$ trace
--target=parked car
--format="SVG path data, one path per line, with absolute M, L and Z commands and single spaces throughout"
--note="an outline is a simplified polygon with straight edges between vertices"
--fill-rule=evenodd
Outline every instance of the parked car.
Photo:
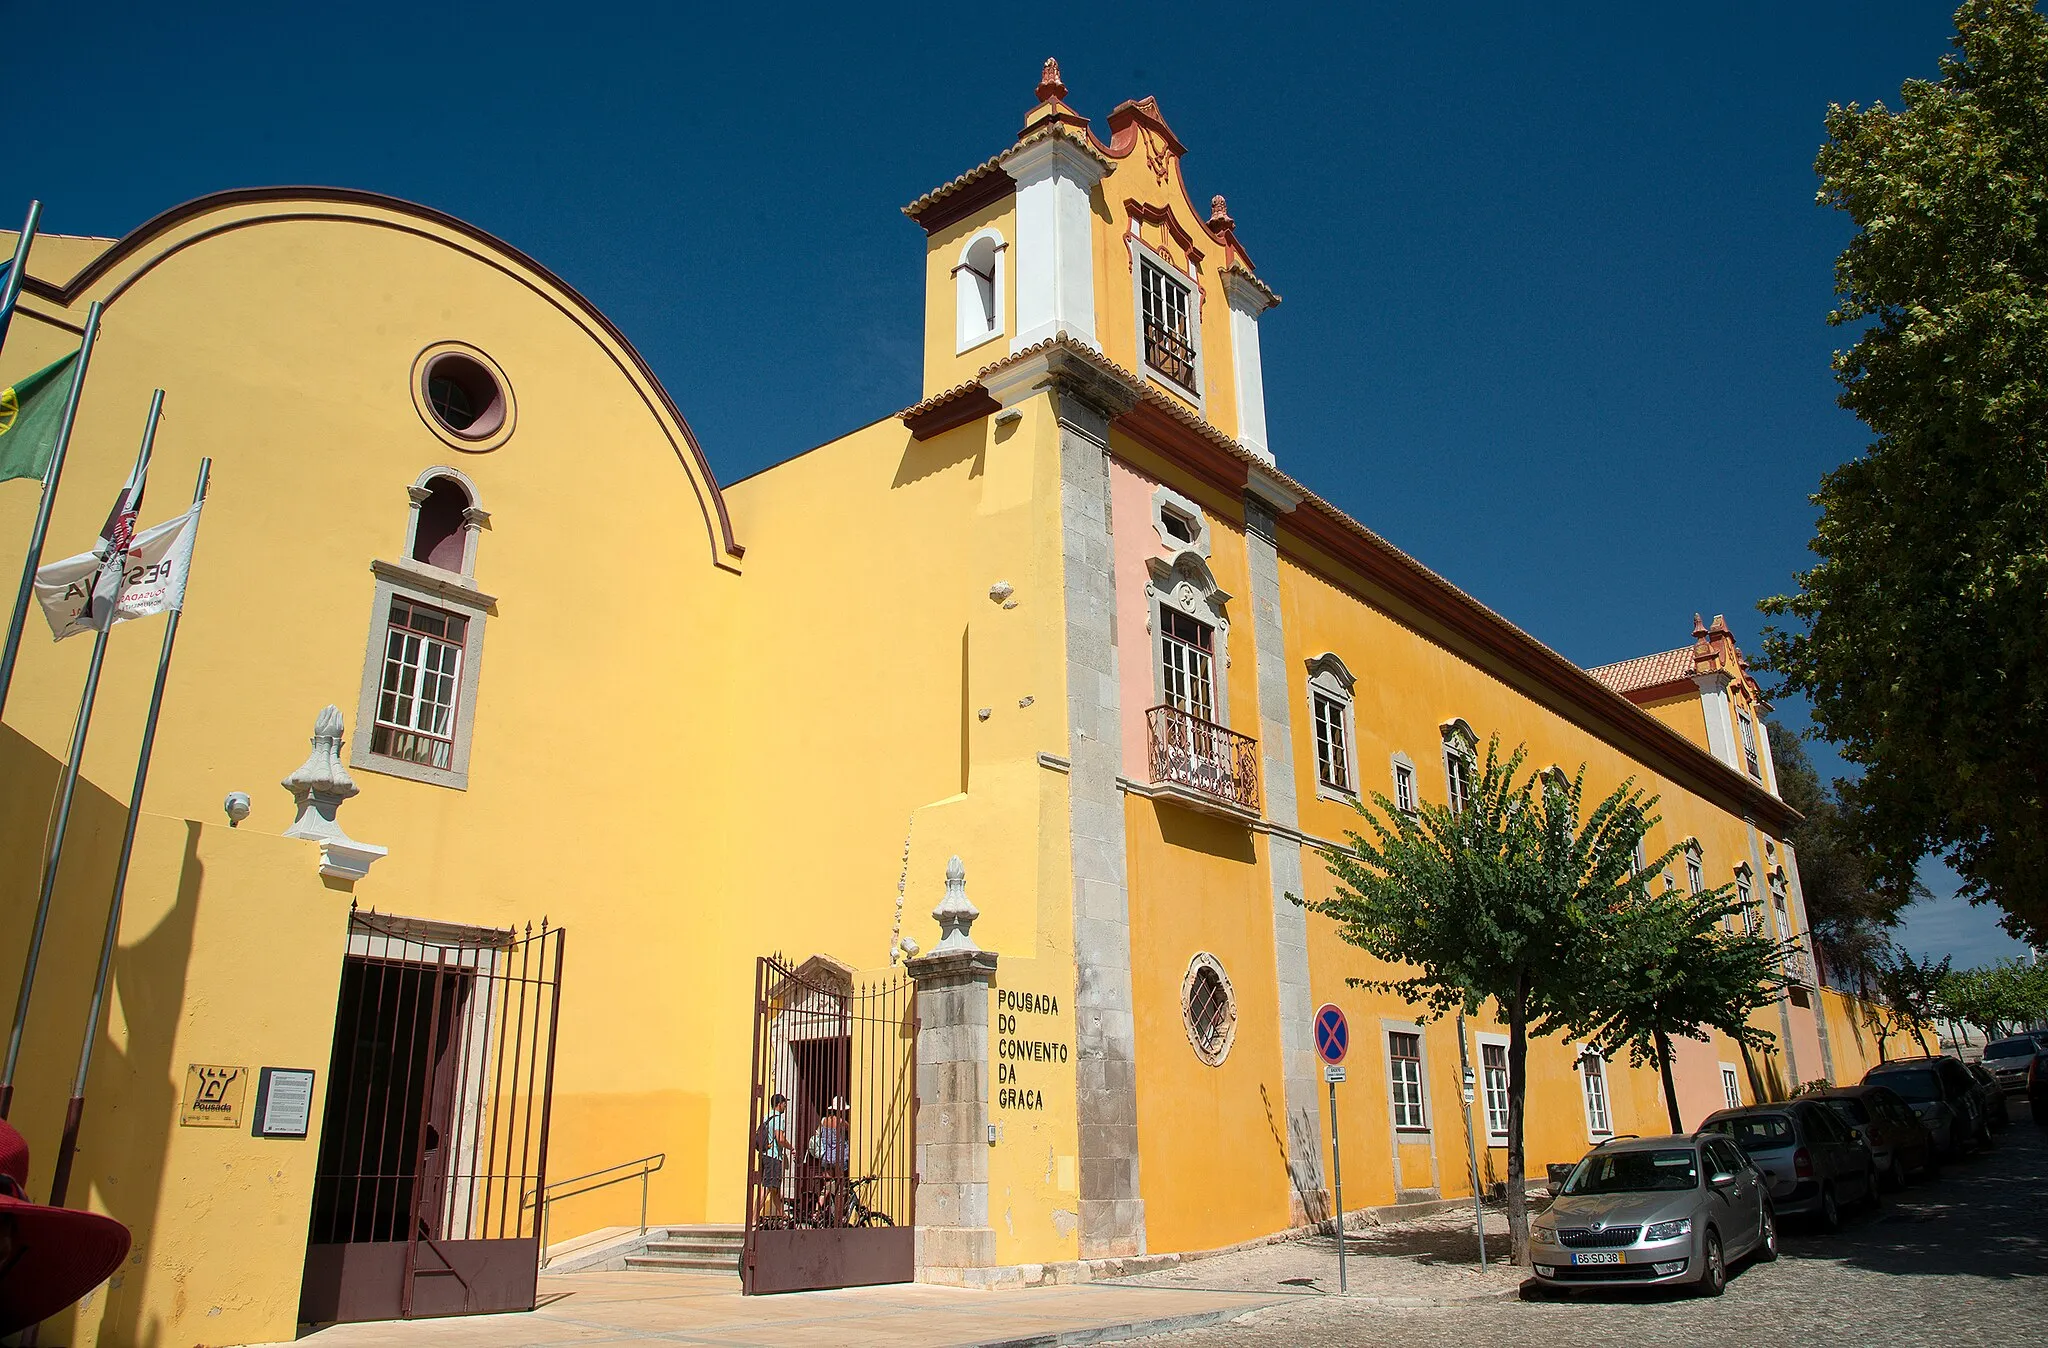
M 2027 1083 L 2027 1093 L 2032 1119 L 2036 1124 L 2048 1125 L 2048 1053 L 2035 1056 L 2030 1068 Z
M 2026 1092 L 2028 1072 L 2034 1058 L 2048 1050 L 2048 1035 L 2020 1035 L 1991 1041 L 1984 1050 L 1982 1065 L 1991 1071 L 2007 1094 L 2022 1095 Z
M 1824 1231 L 1838 1227 L 1843 1203 L 1879 1201 L 1876 1166 L 1869 1147 L 1856 1137 L 1832 1109 L 1808 1097 L 1779 1104 L 1742 1107 L 1712 1114 L 1701 1124 L 1702 1131 L 1729 1136 L 1763 1175 L 1772 1206 L 1779 1216 L 1812 1216 Z
M 2006 1105 L 2006 1096 L 2001 1084 L 1992 1072 L 1979 1063 L 1964 1063 L 1976 1083 L 1980 1102 L 1990 1129 L 1995 1132 L 2003 1132 L 2009 1125 L 2009 1116 Z
M 1939 1154 L 1934 1135 L 1901 1097 L 1884 1085 L 1860 1085 L 1823 1090 L 1810 1097 L 1822 1101 L 1858 1134 L 1869 1148 L 1881 1180 L 1902 1188 L 1909 1172 L 1925 1173 L 1930 1179 L 1938 1172 Z
M 1883 1084 L 1905 1099 L 1934 1135 L 1945 1158 L 1952 1158 L 1989 1140 L 1989 1125 L 1982 1108 L 1977 1085 L 1958 1059 L 1944 1056 L 1920 1057 L 1884 1062 L 1866 1072 L 1862 1084 Z
M 1526 1295 L 1540 1295 L 1547 1289 L 1591 1285 L 1689 1285 L 1701 1295 L 1718 1296 L 1725 1286 L 1731 1261 L 1751 1255 L 1764 1261 L 1777 1257 L 1776 1219 L 1762 1175 L 1726 1136 L 1709 1134 L 1611 1140 L 1595 1147 L 1574 1166 L 1550 1205 L 1531 1225 L 1532 1259 L 1536 1280 Z

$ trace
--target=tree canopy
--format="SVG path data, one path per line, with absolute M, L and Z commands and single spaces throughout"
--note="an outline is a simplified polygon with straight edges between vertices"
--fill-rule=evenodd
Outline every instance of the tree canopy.
M 1969 0 L 1955 14 L 1957 33 L 1938 80 L 1906 82 L 1899 107 L 1831 106 L 1817 166 L 1820 202 L 1845 212 L 1858 230 L 1836 263 L 1837 305 L 1828 320 L 1858 334 L 1833 360 L 1842 403 L 1874 433 L 1866 452 L 1821 480 L 1814 567 L 1797 578 L 1798 591 L 1765 601 L 1764 611 L 1796 622 L 1765 637 L 1770 668 L 1811 701 L 1815 725 L 1861 768 L 1848 821 L 1874 857 L 1873 882 L 1895 895 L 1908 894 L 1916 862 L 1932 853 L 1949 861 L 1971 898 L 2001 905 L 2009 931 L 2039 944 L 2048 934 L 2048 571 L 2048 190 L 2048 22 L 2030 0 Z

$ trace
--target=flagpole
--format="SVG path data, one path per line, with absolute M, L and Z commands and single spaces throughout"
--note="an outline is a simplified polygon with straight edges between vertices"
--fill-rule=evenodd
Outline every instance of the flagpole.
M 46 928 L 98 683 L 114 616 L 110 614 L 106 623 L 97 630 L 60 790 L 60 803 L 43 872 L 37 911 L 28 947 L 4 1063 L 0 1070 L 0 1119 L 8 1118 L 33 985 Z M 146 426 L 131 481 L 144 482 L 163 403 L 163 390 L 153 392 Z M 139 509 L 140 488 L 133 508 Z
M 33 593 L 34 577 L 39 566 L 50 517 L 59 484 L 89 362 L 99 329 L 101 306 L 96 300 L 89 308 L 78 353 L 49 464 L 45 472 L 41 500 L 31 534 L 26 559 L 4 645 L 0 650 L 0 715 L 4 713 L 19 646 Z M 4 1105 L 0 1105 L 0 1118 L 5 1118 Z
M 26 221 L 18 238 L 15 252 L 4 283 L 0 288 L 0 348 L 4 348 L 4 344 L 22 285 L 29 252 L 37 230 L 42 204 L 39 200 L 31 200 Z
M 179 602 L 168 614 L 151 700 L 144 727 L 128 813 L 113 883 L 113 895 L 103 936 L 98 969 L 72 1094 L 69 1100 L 52 1183 L 50 1206 L 63 1207 L 84 1109 L 87 1080 L 102 1015 L 123 909 L 124 892 L 159 718 L 184 601 L 184 587 L 189 581 L 191 552 L 187 548 L 184 574 L 178 577 Z M 193 497 L 195 507 L 204 501 L 209 482 L 211 458 L 201 459 Z M 196 546 L 197 520 L 192 521 L 192 543 Z

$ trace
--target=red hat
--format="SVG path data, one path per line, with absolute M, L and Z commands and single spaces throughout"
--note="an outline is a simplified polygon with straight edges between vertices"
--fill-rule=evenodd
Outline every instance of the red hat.
M 7 1335 L 52 1317 L 103 1283 L 120 1265 L 130 1249 L 131 1234 L 123 1224 L 102 1214 L 30 1203 L 25 1196 L 30 1154 L 25 1140 L 12 1125 L 0 1119 L 0 1335 Z

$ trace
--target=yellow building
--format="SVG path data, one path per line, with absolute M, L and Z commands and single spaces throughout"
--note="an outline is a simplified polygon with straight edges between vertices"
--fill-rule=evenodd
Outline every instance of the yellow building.
M 1185 150 L 1150 99 L 1118 105 L 1100 138 L 1049 69 L 1016 143 L 905 209 L 926 234 L 925 392 L 918 404 L 724 489 L 662 386 L 617 328 L 539 263 L 454 218 L 359 191 L 226 192 L 167 211 L 119 240 L 42 237 L 0 373 L 9 382 L 75 346 L 90 303 L 105 307 L 48 555 L 85 548 L 126 471 L 151 387 L 168 390 L 145 523 L 173 513 L 202 453 L 215 463 L 94 1066 L 74 1194 L 135 1230 L 132 1267 L 73 1313 L 75 1343 L 286 1340 L 303 1310 L 405 1245 L 404 1297 L 417 1315 L 471 1306 L 460 1238 L 523 1240 L 529 1289 L 541 1183 L 663 1154 L 649 1200 L 658 1222 L 739 1222 L 749 1207 L 757 955 L 880 978 L 924 944 L 954 856 L 976 907 L 956 1037 L 919 1033 L 919 1276 L 970 1283 L 1035 1278 L 1057 1262 L 1216 1247 L 1285 1230 L 1322 1204 L 1327 1146 L 1309 1017 L 1331 1000 L 1354 1026 L 1345 1133 L 1349 1206 L 1470 1193 L 1463 1128 L 1480 1128 L 1497 1178 L 1498 1025 L 1448 1026 L 1345 982 L 1377 971 L 1289 898 L 1328 891 L 1318 851 L 1343 835 L 1361 791 L 1443 800 L 1491 731 L 1606 788 L 1631 775 L 1663 797 L 1658 845 L 1691 838 L 1706 883 L 1742 876 L 1782 933 L 1805 927 L 1754 687 L 1723 627 L 1681 650 L 1588 675 L 1287 477 L 1266 434 L 1258 325 L 1280 300 L 1258 275 L 1221 197 L 1196 209 L 1181 174 Z M 115 629 L 36 985 L 14 1111 L 46 1179 L 78 1050 L 156 644 L 151 623 Z M 88 644 L 30 641 L 0 727 L 0 895 L 10 946 L 26 939 Z M 1685 1045 L 1678 1086 L 1686 1118 L 1822 1076 L 1854 1080 L 1867 1060 L 1857 1013 L 1805 974 L 1763 1017 L 1779 1048 L 1752 1061 L 1722 1040 Z M 1604 1132 L 1664 1130 L 1656 1074 L 1550 1042 L 1531 1049 L 1530 1163 L 1570 1160 Z M 549 1240 L 636 1221 L 635 1185 L 553 1203 Z M 235 1128 L 187 1123 L 194 1068 L 239 1068 L 249 1095 Z M 271 1132 L 257 1096 L 315 1077 L 300 1132 Z M 422 1085 L 362 1066 L 401 1014 Z M 0 486 L 0 538 L 26 536 L 35 489 Z M 1460 1109 L 1460 1052 L 1481 1076 L 1480 1104 Z

